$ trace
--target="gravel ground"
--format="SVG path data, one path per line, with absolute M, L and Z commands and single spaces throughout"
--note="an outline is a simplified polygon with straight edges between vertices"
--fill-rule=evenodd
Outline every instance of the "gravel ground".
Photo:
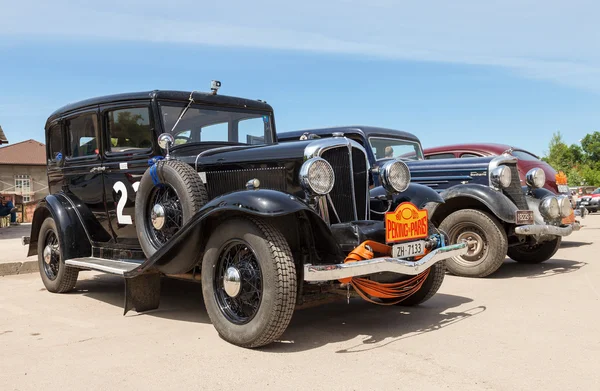
M 368 389 L 407 389 L 582 390 L 598 389 L 600 382 L 600 260 L 600 215 L 593 215 L 583 220 L 586 227 L 570 236 L 553 259 L 539 265 L 523 265 L 507 260 L 498 272 L 486 279 L 469 279 L 447 276 L 439 293 L 419 308 L 379 307 L 355 299 L 349 305 L 344 301 L 297 311 L 281 342 L 259 350 L 246 350 L 228 344 L 220 339 L 207 318 L 198 284 L 169 280 L 164 286 L 159 309 L 146 314 L 122 313 L 124 285 L 120 278 L 89 272 L 81 273 L 75 292 L 61 295 L 46 293 L 37 273 L 0 277 L 0 390 L 85 389 L 91 390 L 134 389 L 307 389 L 345 390 Z

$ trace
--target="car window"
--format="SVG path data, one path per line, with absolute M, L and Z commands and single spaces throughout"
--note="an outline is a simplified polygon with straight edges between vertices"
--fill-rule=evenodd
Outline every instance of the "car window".
M 61 124 L 55 124 L 50 127 L 48 134 L 48 139 L 47 137 L 49 156 L 48 154 L 48 159 L 52 161 L 57 161 L 61 157 L 63 148 L 62 143 Z
M 444 153 L 440 154 L 427 155 L 427 156 L 424 158 L 428 160 L 439 159 L 450 159 L 455 158 L 455 155 L 452 153 Z
M 148 107 L 141 107 L 137 108 L 130 108 L 114 110 L 107 113 L 107 127 L 109 142 L 107 147 L 109 152 L 123 152 L 145 150 L 151 149 L 153 137 L 150 121 L 150 112 Z
M 89 113 L 68 119 L 66 122 L 66 129 L 69 139 L 69 156 L 74 158 L 79 157 L 98 155 L 97 130 L 98 125 L 97 116 L 95 113 Z
M 238 140 L 240 143 L 253 144 L 265 144 L 264 137 L 264 122 L 263 118 L 250 118 L 252 119 L 241 120 L 238 124 Z
M 539 159 L 535 156 L 531 154 L 524 151 L 516 150 L 512 152 L 512 155 L 516 157 L 521 160 L 535 161 L 539 161 Z
M 388 138 L 370 137 L 369 140 L 373 154 L 377 160 L 383 159 L 396 158 L 407 160 L 418 160 L 422 159 L 422 152 L 420 144 L 412 141 L 406 140 Z
M 464 153 L 462 154 L 461 154 L 460 158 L 468 158 L 479 157 L 481 156 L 471 153 Z

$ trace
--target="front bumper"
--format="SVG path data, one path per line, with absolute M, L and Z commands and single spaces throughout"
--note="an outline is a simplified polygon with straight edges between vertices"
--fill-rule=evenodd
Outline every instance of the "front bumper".
M 304 280 L 308 282 L 313 282 L 337 280 L 345 278 L 361 276 L 383 272 L 389 272 L 407 275 L 416 275 L 437 263 L 446 259 L 466 254 L 468 250 L 467 242 L 451 245 L 436 249 L 426 255 L 422 258 L 416 261 L 409 261 L 405 259 L 388 257 L 375 258 L 362 261 L 348 263 L 315 265 L 308 264 L 304 266 Z
M 562 227 L 555 226 L 551 225 L 529 225 L 517 226 L 515 229 L 515 233 L 519 235 L 537 235 L 542 236 L 544 235 L 561 236 L 561 237 L 568 236 L 575 230 L 579 230 L 581 225 L 577 222 L 575 222 L 570 225 Z

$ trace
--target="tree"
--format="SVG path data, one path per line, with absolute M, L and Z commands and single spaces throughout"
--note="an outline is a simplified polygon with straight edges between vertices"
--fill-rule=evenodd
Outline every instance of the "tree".
M 557 170 L 563 171 L 567 175 L 569 184 L 574 185 L 581 185 L 585 180 L 585 185 L 600 186 L 600 132 L 596 132 L 587 135 L 582 139 L 581 146 L 574 144 L 569 146 L 564 142 L 560 131 L 553 134 L 549 144 L 549 148 L 546 156 L 542 159 Z

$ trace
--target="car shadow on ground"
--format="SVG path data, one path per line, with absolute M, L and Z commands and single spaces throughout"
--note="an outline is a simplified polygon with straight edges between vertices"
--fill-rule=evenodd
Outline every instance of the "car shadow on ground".
M 584 246 L 592 245 L 594 243 L 590 242 L 570 241 L 563 241 L 561 244 L 560 248 L 574 248 Z
M 128 312 L 126 316 L 151 316 L 181 321 L 200 323 L 210 323 L 203 302 L 201 284 L 168 278 L 161 278 L 161 287 L 160 305 L 158 309 L 139 313 L 132 311 Z M 73 294 L 79 294 L 124 309 L 125 285 L 123 278 L 116 276 L 99 274 L 90 279 L 82 279 L 78 281 Z
M 529 264 L 519 263 L 507 258 L 502 266 L 495 272 L 486 278 L 493 279 L 522 278 L 540 278 L 556 276 L 578 271 L 588 263 L 583 262 L 554 258 L 538 264 Z
M 333 343 L 352 341 L 349 345 L 336 351 L 336 353 L 358 353 L 377 349 L 402 340 L 438 330 L 468 319 L 485 311 L 487 307 L 477 306 L 459 311 L 447 311 L 450 309 L 470 302 L 473 300 L 465 297 L 438 293 L 431 299 L 418 307 L 379 306 L 357 299 L 351 300 L 349 305 L 344 301 L 296 311 L 289 326 L 279 341 L 260 349 L 265 352 L 282 353 L 290 353 L 309 350 Z M 355 341 L 356 337 L 360 337 L 360 341 Z
M 379 306 L 365 302 L 361 299 L 352 299 L 348 305 L 345 299 L 295 311 L 291 322 L 281 340 L 262 348 L 264 352 L 287 353 L 309 350 L 331 343 L 348 341 L 362 335 L 362 341 L 358 344 L 347 347 L 336 353 L 354 353 L 379 348 L 401 340 L 444 328 L 481 313 L 487 309 L 483 305 L 459 311 L 447 311 L 450 309 L 473 301 L 469 298 L 439 293 L 425 303 L 418 307 Z M 210 324 L 204 305 L 201 284 L 167 278 L 163 278 L 161 284 L 161 301 L 158 309 L 141 313 L 129 312 L 126 316 L 151 316 L 174 320 Z M 121 277 L 99 274 L 91 278 L 79 280 L 73 293 L 101 301 L 122 309 L 124 304 L 124 282 Z

